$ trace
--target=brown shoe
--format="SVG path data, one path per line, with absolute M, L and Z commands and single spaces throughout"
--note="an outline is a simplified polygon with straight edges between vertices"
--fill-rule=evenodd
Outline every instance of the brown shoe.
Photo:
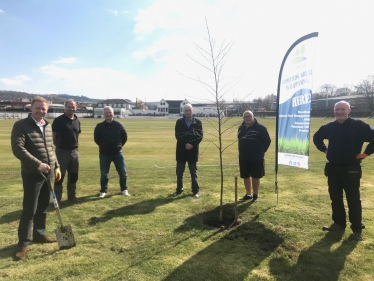
M 21 260 L 26 256 L 26 252 L 28 247 L 26 246 L 24 247 L 18 247 L 16 252 L 15 255 L 15 259 L 17 260 Z
M 74 197 L 69 198 L 68 201 L 75 203 L 80 203 L 81 202 L 78 198 L 74 196 Z
M 38 244 L 47 243 L 53 243 L 57 242 L 57 240 L 50 238 L 46 236 L 38 236 L 40 237 L 33 238 L 33 242 Z

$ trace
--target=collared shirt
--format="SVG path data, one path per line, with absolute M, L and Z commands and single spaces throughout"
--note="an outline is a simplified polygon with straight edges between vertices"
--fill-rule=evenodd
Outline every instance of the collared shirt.
M 188 129 L 192 123 L 193 119 L 194 118 L 189 119 L 185 118 Z
M 72 119 L 65 114 L 63 114 L 54 119 L 52 126 L 52 132 L 56 133 L 55 144 L 57 148 L 68 150 L 72 150 L 77 149 L 79 145 L 78 143 L 79 135 L 81 132 L 81 126 L 80 121 L 76 115 L 74 114 Z
M 44 125 L 46 124 L 44 119 L 43 119 L 39 122 L 34 118 L 32 117 L 34 116 L 30 115 L 33 120 L 34 120 L 36 124 L 40 129 L 42 133 L 44 139 Z

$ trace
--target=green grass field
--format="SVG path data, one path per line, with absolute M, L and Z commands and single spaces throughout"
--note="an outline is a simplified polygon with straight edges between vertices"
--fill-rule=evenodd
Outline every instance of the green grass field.
M 77 193 L 83 203 L 74 205 L 67 202 L 65 188 L 61 211 L 64 222 L 72 226 L 77 246 L 68 250 L 58 250 L 57 244 L 50 245 L 30 244 L 26 259 L 18 262 L 13 261 L 13 255 L 16 248 L 18 223 L 22 202 L 22 183 L 20 177 L 20 162 L 12 155 L 9 137 L 14 120 L 0 120 L 1 185 L 0 200 L 0 280 L 213 280 L 372 280 L 374 275 L 373 263 L 374 233 L 373 155 L 363 161 L 363 173 L 361 195 L 365 226 L 363 242 L 355 242 L 349 239 L 351 232 L 349 227 L 343 235 L 321 232 L 321 226 L 331 223 L 331 211 L 326 179 L 323 175 L 324 155 L 310 143 L 309 170 L 280 166 L 278 171 L 279 191 L 278 203 L 274 190 L 275 118 L 258 118 L 268 129 L 273 142 L 266 156 L 266 176 L 262 179 L 259 203 L 239 202 L 239 224 L 229 228 L 222 228 L 217 222 L 219 214 L 220 175 L 218 150 L 207 139 L 214 141 L 217 134 L 213 122 L 202 120 L 206 139 L 200 144 L 199 176 L 201 198 L 192 198 L 190 191 L 189 175 L 185 173 L 185 193 L 177 198 L 170 197 L 176 188 L 175 165 L 175 144 L 174 131 L 175 119 L 122 119 L 128 132 L 129 139 L 123 150 L 128 170 L 129 198 L 119 194 L 118 176 L 112 164 L 108 195 L 103 199 L 99 199 L 99 168 L 98 149 L 93 140 L 93 129 L 100 119 L 82 119 L 82 133 L 80 139 L 81 165 Z M 234 180 L 239 172 L 237 164 L 237 143 L 227 148 L 224 154 L 224 221 L 234 221 Z M 236 141 L 238 118 L 227 121 L 226 128 L 232 127 L 225 136 L 224 146 Z M 53 237 L 59 221 L 51 205 L 47 220 L 47 234 Z M 323 124 L 331 120 L 311 119 L 311 136 Z M 244 195 L 243 182 L 239 179 L 239 198 Z M 374 120 L 366 120 L 363 120 L 374 126 Z

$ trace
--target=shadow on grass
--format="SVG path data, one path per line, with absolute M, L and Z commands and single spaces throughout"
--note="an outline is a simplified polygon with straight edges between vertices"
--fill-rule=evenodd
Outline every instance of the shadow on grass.
M 205 206 L 208 210 L 189 217 L 185 220 L 184 224 L 177 228 L 175 232 L 191 231 L 192 229 L 217 228 L 218 232 L 235 226 L 235 216 L 234 203 L 229 203 L 222 206 L 222 220 L 219 220 L 220 212 L 220 206 L 215 207 L 211 210 L 212 206 Z M 249 201 L 239 202 L 237 206 L 238 214 L 238 220 L 237 224 L 240 224 L 241 221 L 240 214 L 247 210 L 253 203 Z M 257 214 L 256 218 L 259 216 Z
M 257 222 L 258 214 L 251 221 L 234 226 L 226 230 L 228 233 L 191 257 L 163 279 L 164 281 L 181 280 L 242 280 L 266 258 L 283 242 L 283 238 L 279 236 L 273 231 L 268 229 L 261 223 Z M 190 217 L 186 221 L 186 225 L 191 226 L 191 224 L 196 225 L 196 221 L 207 219 L 217 216 L 217 209 L 219 215 L 219 207 L 207 212 Z M 184 231 L 188 231 L 191 227 L 182 226 L 174 230 L 177 232 Z M 241 212 L 250 206 L 250 204 L 242 204 L 238 206 Z M 233 207 L 233 203 L 225 205 L 226 213 Z
M 15 258 L 15 254 L 18 248 L 18 246 L 17 244 L 13 244 L 11 245 L 10 245 L 1 249 L 0 250 L 0 259 L 3 259 L 11 257 L 15 262 L 19 262 L 21 261 Z M 61 251 L 58 249 L 57 249 L 50 251 L 49 252 L 38 256 L 38 258 L 41 258 L 46 256 L 50 256 L 54 254 L 59 251 Z M 35 243 L 31 242 L 28 249 L 28 251 L 29 253 Z M 26 254 L 25 260 L 29 259 L 28 258 L 28 254 Z M 42 247 L 41 243 L 40 245 L 39 243 L 38 245 Z M 1 273 L 1 269 L 0 267 L 0 271 Z
M 21 217 L 22 209 L 19 210 L 7 213 L 0 217 L 0 225 L 2 224 L 6 224 L 10 223 L 14 221 L 19 221 L 20 217 Z M 62 209 L 73 206 L 77 204 L 81 204 L 86 202 L 90 202 L 96 200 L 104 200 L 96 196 L 92 195 L 90 196 L 80 197 L 81 202 L 79 203 L 74 203 L 67 200 L 62 201 L 59 206 L 60 209 Z M 55 210 L 55 208 L 53 204 L 52 199 L 47 209 L 47 213 L 56 211 Z M 108 195 L 106 198 L 113 196 L 114 195 Z M 20 207 L 22 207 L 22 204 L 20 204 Z
M 14 221 L 18 221 L 20 218 L 22 211 L 23 210 L 18 210 L 16 211 L 10 212 L 6 214 L 3 215 L 0 219 L 0 224 L 6 224 L 10 223 Z
M 17 244 L 14 244 L 7 246 L 1 249 L 0 250 L 0 259 L 8 258 L 10 257 L 14 257 L 14 255 L 17 249 L 18 245 Z M 14 258 L 13 259 L 14 261 Z
M 340 233 L 328 232 L 321 240 L 315 243 L 310 247 L 300 253 L 297 263 L 294 265 L 290 265 L 288 260 L 283 257 L 274 258 L 269 263 L 270 272 L 276 277 L 276 280 L 330 280 L 332 281 L 339 280 L 340 273 L 344 268 L 346 258 L 353 250 L 357 246 L 357 241 L 347 240 L 343 240 L 337 248 L 332 248 L 333 244 L 337 243 L 342 239 L 343 232 Z
M 89 225 L 96 225 L 94 224 L 105 222 L 115 217 L 120 217 L 134 215 L 138 215 L 147 214 L 152 212 L 158 207 L 183 198 L 187 196 L 180 196 L 176 198 L 172 197 L 160 198 L 142 201 L 131 205 L 127 205 L 120 208 L 111 210 L 105 213 L 103 217 L 91 217 L 89 220 Z
M 184 280 L 224 280 L 222 281 L 242 280 L 265 259 L 278 247 L 283 243 L 283 238 L 279 236 L 274 232 L 268 229 L 261 223 L 257 221 L 259 214 L 253 217 L 251 221 L 240 224 L 233 225 L 229 228 L 214 226 L 210 225 L 211 222 L 219 219 L 219 206 L 205 212 L 194 215 L 186 219 L 184 225 L 175 229 L 175 232 L 192 231 L 191 235 L 175 243 L 170 249 L 181 248 L 184 254 L 191 245 L 192 239 L 196 239 L 197 235 L 192 230 L 196 229 L 200 230 L 208 227 L 217 229 L 217 232 L 225 233 L 221 238 L 214 241 L 202 250 L 193 255 L 161 280 L 167 281 Z M 132 264 L 131 267 L 141 268 L 145 264 L 158 259 L 158 255 L 162 255 L 165 250 L 160 250 L 152 256 Z M 233 208 L 234 204 L 227 204 L 223 206 L 224 208 L 224 219 L 232 222 L 234 212 Z M 127 280 L 127 270 L 123 270 L 105 279 L 106 280 Z M 238 205 L 238 213 L 243 212 L 250 207 L 251 202 Z M 175 256 L 176 261 L 184 257 L 182 256 Z M 202 240 L 207 242 L 211 236 Z M 193 247 L 189 251 L 194 252 Z
M 82 196 L 78 197 L 79 202 L 78 203 L 69 201 L 68 199 L 63 199 L 60 203 L 59 208 L 61 209 L 69 207 L 76 205 L 83 204 L 89 202 L 91 202 L 101 200 L 106 200 L 111 197 L 115 196 L 119 196 L 119 194 L 111 193 L 108 194 L 104 197 L 106 198 L 99 198 L 99 193 L 100 195 L 99 191 L 97 194 L 92 195 Z M 51 201 L 51 207 L 54 208 L 52 200 Z M 121 196 L 123 196 L 122 193 Z

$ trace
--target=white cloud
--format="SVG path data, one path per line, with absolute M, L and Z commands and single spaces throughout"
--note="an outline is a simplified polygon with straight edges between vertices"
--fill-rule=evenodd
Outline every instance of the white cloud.
M 17 86 L 24 85 L 22 84 L 26 81 L 31 81 L 33 80 L 29 77 L 25 75 L 18 75 L 20 76 L 16 76 L 11 79 L 7 78 L 1 78 L 0 81 L 4 84 L 8 86 Z
M 29 77 L 25 75 L 21 75 L 19 76 L 15 76 L 14 78 L 15 80 L 24 81 L 29 81 L 33 80 Z
M 177 73 L 174 67 L 164 69 L 159 73 L 144 80 L 141 80 L 134 76 L 126 72 L 100 68 L 68 69 L 54 65 L 46 65 L 39 68 L 38 72 L 45 75 L 43 82 L 43 88 L 32 90 L 35 92 L 46 92 L 58 89 L 58 93 L 68 93 L 74 95 L 83 95 L 88 97 L 101 99 L 110 98 L 127 98 L 133 100 L 137 98 L 148 101 L 158 101 L 163 98 L 167 98 L 171 99 L 189 97 L 198 97 L 202 91 L 202 87 L 198 83 L 194 83 Z
M 4 11 L 0 9 L 0 13 L 4 13 Z
M 331 83 L 339 87 L 345 84 L 355 84 L 374 72 L 374 41 L 370 36 L 374 23 L 374 19 L 371 15 L 374 8 L 374 1 L 370 0 L 353 1 L 299 0 L 269 0 L 259 1 L 237 0 L 155 0 L 146 8 L 138 10 L 132 34 L 125 33 L 126 50 L 132 53 L 131 61 L 122 64 L 115 62 L 113 67 L 125 67 L 127 72 L 110 69 L 110 62 L 103 59 L 106 69 L 96 60 L 95 68 L 68 69 L 66 64 L 76 62 L 76 57 L 57 58 L 52 64 L 40 67 L 37 73 L 33 73 L 33 82 L 27 84 L 28 90 L 44 92 L 51 91 L 100 98 L 113 97 L 134 99 L 136 97 L 150 101 L 156 101 L 162 98 L 174 99 L 187 97 L 192 100 L 212 98 L 200 84 L 187 78 L 211 79 L 201 67 L 190 59 L 187 54 L 201 62 L 205 62 L 195 47 L 194 43 L 205 49 L 209 49 L 205 19 L 207 18 L 211 37 L 215 39 L 216 49 L 224 42 L 235 41 L 222 72 L 222 78 L 237 77 L 244 73 L 244 78 L 224 99 L 240 98 L 255 90 L 250 99 L 260 96 L 276 93 L 280 66 L 286 51 L 297 39 L 311 32 L 319 32 L 314 69 L 314 85 L 317 90 L 324 83 Z M 117 9 L 106 9 L 105 14 L 118 22 L 128 12 Z M 8 85 L 20 85 L 28 80 L 19 78 L 4 77 L 10 74 L 2 74 L 1 83 Z M 87 55 L 84 62 L 79 60 L 81 66 L 86 62 L 92 65 Z M 139 73 L 140 68 L 146 69 L 137 77 L 130 72 Z M 43 57 L 38 61 L 46 61 Z
M 214 7 L 210 7 L 203 1 L 199 0 L 179 1 L 160 0 L 155 2 L 145 9 L 138 9 L 138 15 L 134 18 L 137 22 L 134 29 L 134 33 L 151 33 L 156 29 L 171 30 L 184 29 L 188 28 L 189 29 L 193 27 L 198 28 L 203 21 L 204 17 L 212 13 Z
M 60 64 L 65 64 L 72 63 L 76 61 L 76 58 L 75 57 L 71 57 L 65 58 L 59 57 L 59 59 L 54 61 L 53 63 Z
M 46 75 L 51 79 L 54 79 L 60 83 L 59 91 L 62 92 L 73 93 L 79 95 L 85 95 L 98 98 L 103 98 L 107 96 L 114 98 L 124 98 L 135 89 L 142 89 L 142 83 L 134 76 L 124 72 L 101 68 L 69 69 L 64 68 L 53 65 L 46 65 L 39 68 L 39 72 Z
M 133 57 L 142 59 L 148 57 L 152 57 L 154 61 L 158 61 L 172 57 L 171 52 L 176 52 L 180 53 L 181 51 L 186 50 L 186 44 L 191 45 L 191 41 L 187 38 L 181 36 L 177 34 L 172 34 L 169 36 L 162 36 L 159 40 L 155 40 L 151 46 L 142 51 L 136 51 L 133 53 Z
M 14 86 L 18 85 L 22 85 L 23 84 L 18 81 L 11 79 L 5 78 L 1 78 L 0 81 L 4 84 L 10 86 L 14 85 Z
M 158 0 L 145 9 L 140 9 L 135 19 L 134 33 L 142 38 L 144 43 L 152 42 L 133 52 L 133 57 L 140 59 L 152 58 L 154 62 L 159 64 L 162 71 L 157 74 L 158 84 L 165 92 L 170 91 L 181 93 L 191 87 L 190 95 L 196 89 L 188 82 L 177 79 L 169 79 L 178 71 L 190 77 L 201 75 L 201 68 L 185 59 L 187 53 L 201 62 L 203 59 L 195 49 L 193 42 L 207 50 L 205 18 L 207 18 L 211 36 L 215 39 L 217 49 L 223 41 L 235 41 L 224 69 L 227 77 L 236 77 L 243 73 L 244 77 L 235 89 L 227 95 L 231 96 L 244 95 L 255 90 L 251 98 L 276 93 L 280 65 L 287 50 L 297 39 L 312 32 L 319 32 L 315 62 L 314 89 L 325 83 L 334 83 L 338 88 L 346 84 L 354 84 L 366 78 L 368 74 L 373 74 L 374 55 L 370 50 L 374 49 L 374 42 L 369 35 L 374 24 L 374 18 L 369 15 L 374 7 L 374 2 L 366 0 L 358 4 L 354 1 L 324 1 L 320 0 L 310 1 L 303 0 L 267 1 L 256 2 L 244 0 L 234 0 L 206 1 L 196 0 L 186 1 L 178 0 L 171 2 L 167 0 Z M 176 81 L 190 86 L 182 88 L 175 85 Z M 340 5 L 339 12 L 336 5 Z
M 126 11 L 121 11 L 110 9 L 108 11 L 116 16 L 118 16 L 120 14 L 126 14 L 130 12 L 128 11 L 124 10 Z

